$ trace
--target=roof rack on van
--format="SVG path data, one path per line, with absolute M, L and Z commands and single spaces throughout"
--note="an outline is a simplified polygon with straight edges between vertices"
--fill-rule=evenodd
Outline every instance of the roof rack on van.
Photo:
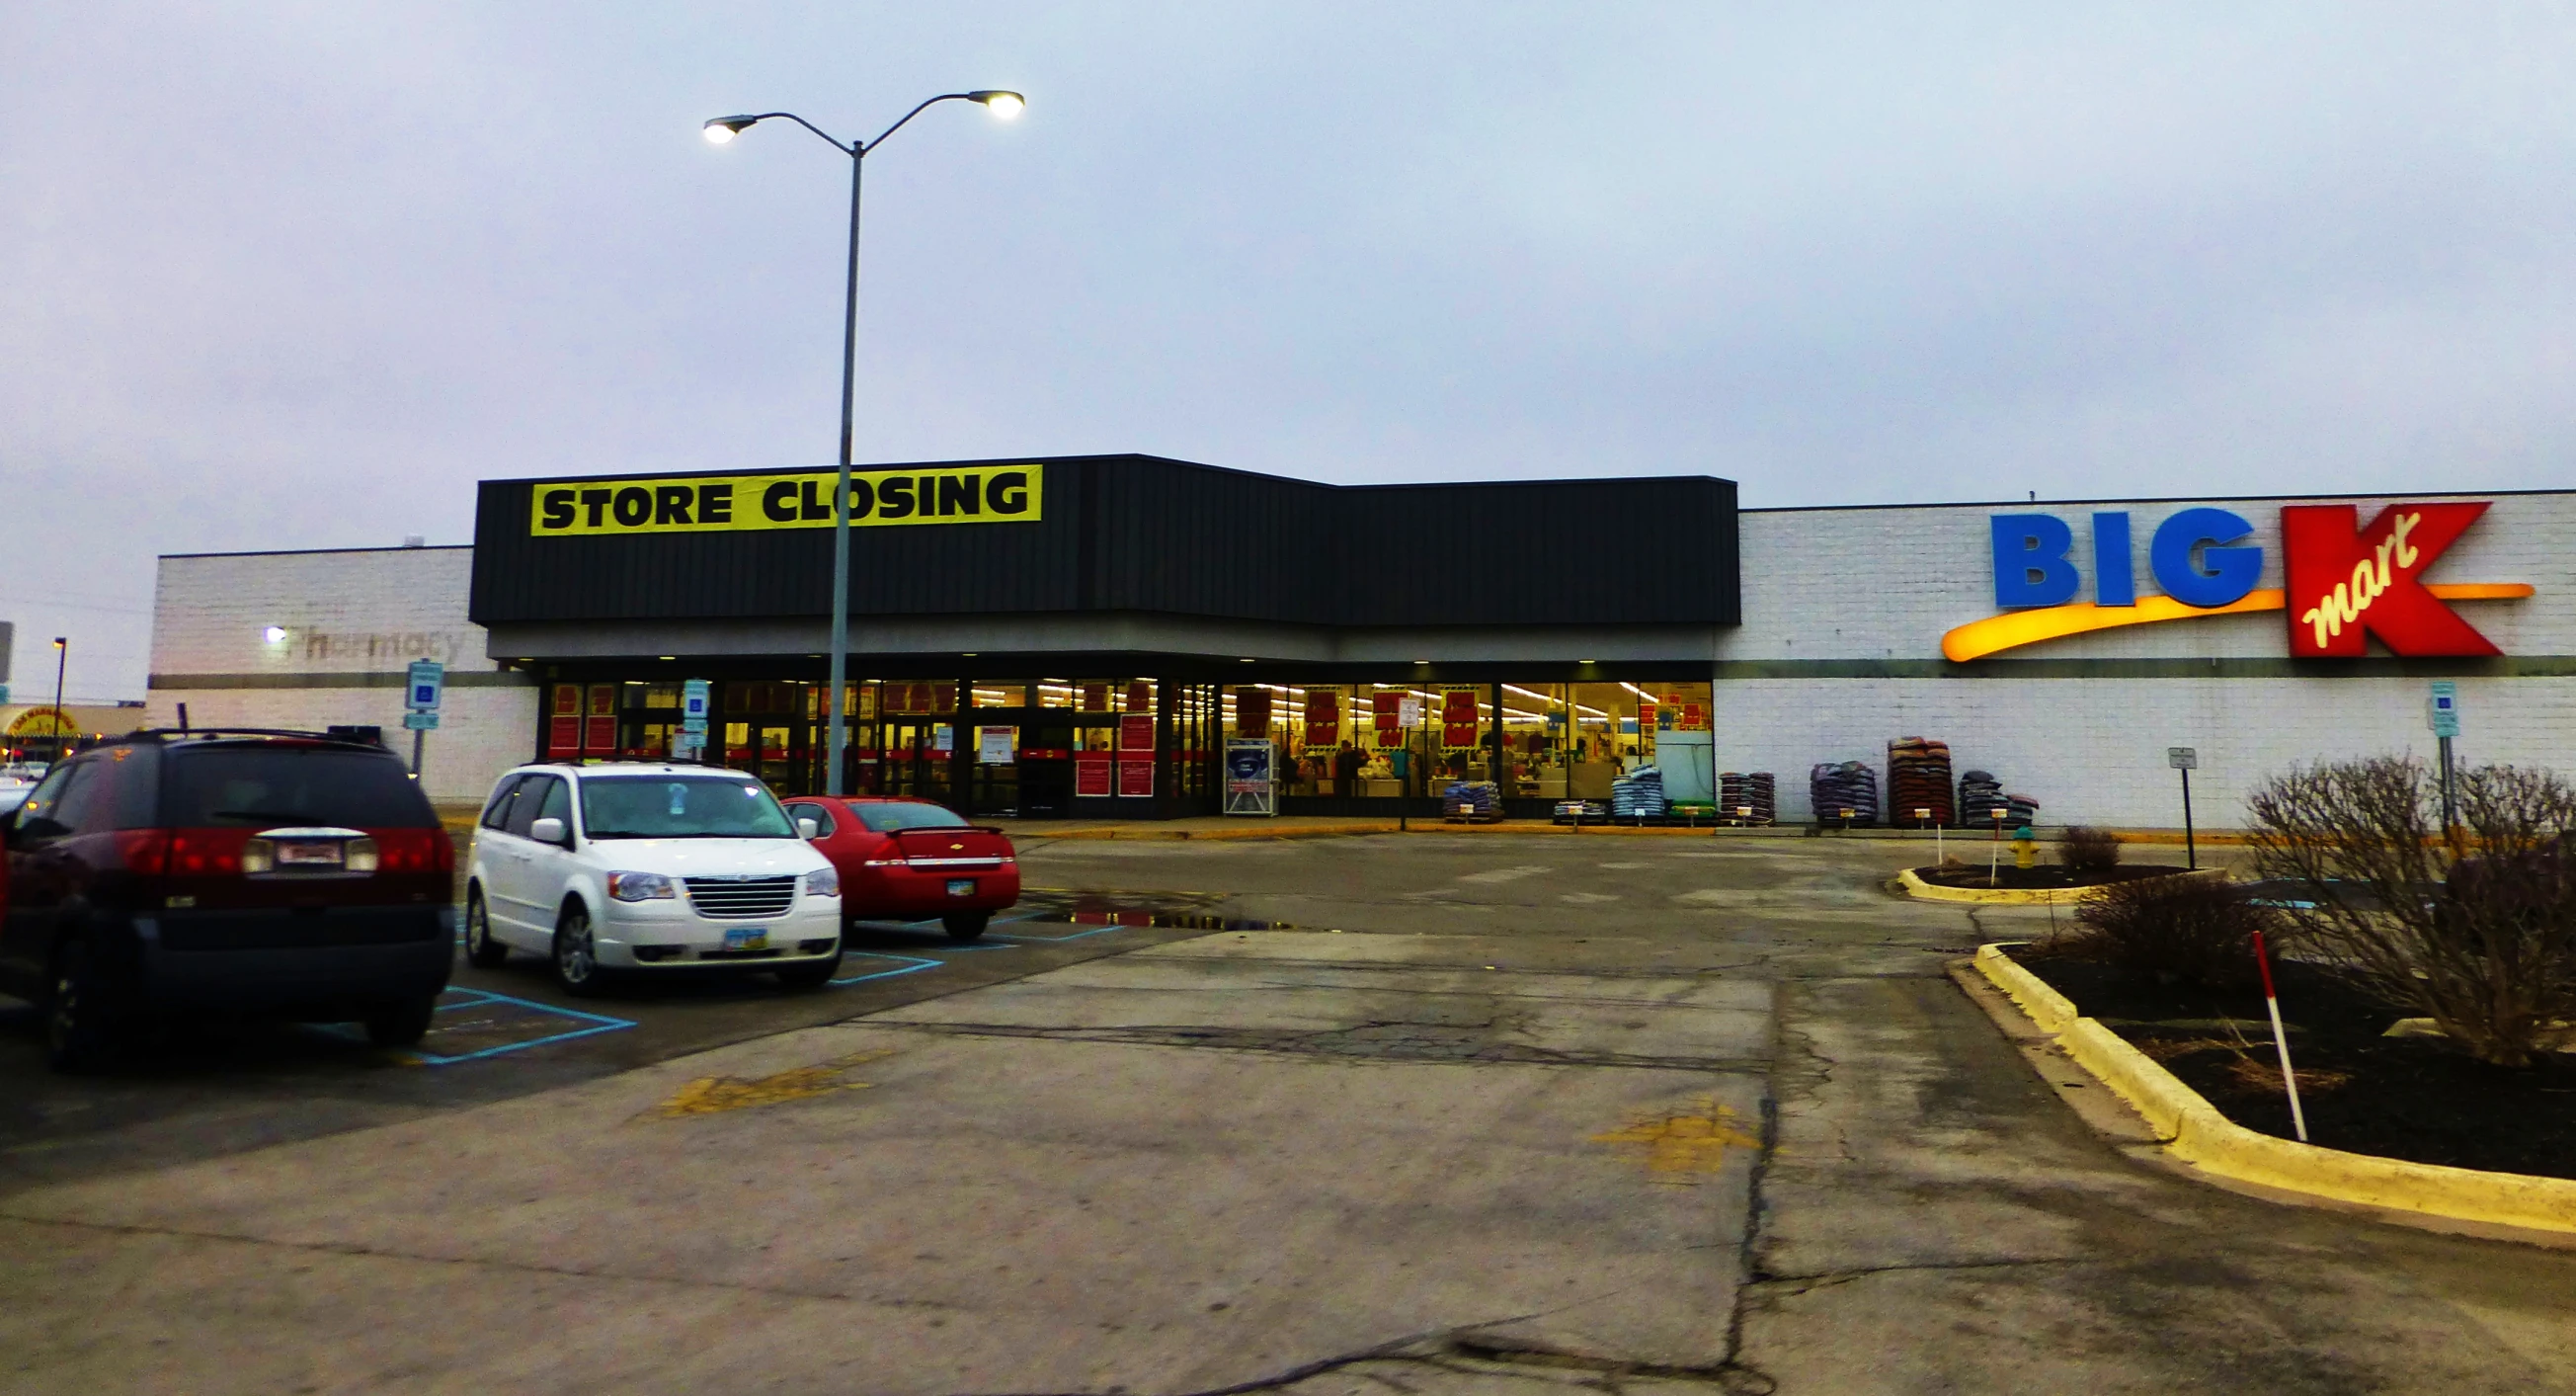
M 244 727 L 221 727 L 192 726 L 184 728 L 139 728 L 117 740 L 148 740 L 158 742 L 189 741 L 243 737 L 289 738 L 344 745 L 382 747 L 381 737 L 365 735 L 370 732 L 380 733 L 380 729 L 338 728 L 322 731 Z

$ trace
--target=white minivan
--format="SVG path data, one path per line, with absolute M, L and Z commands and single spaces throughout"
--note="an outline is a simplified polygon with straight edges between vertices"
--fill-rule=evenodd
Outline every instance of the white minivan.
M 478 967 L 498 967 L 513 948 L 547 956 L 558 984 L 570 994 L 591 994 L 610 971 L 769 970 L 791 988 L 817 988 L 836 975 L 841 958 L 841 900 L 838 874 L 760 780 L 741 773 L 700 766 L 649 763 L 535 764 L 504 773 L 483 810 L 469 866 L 465 920 L 468 960 Z

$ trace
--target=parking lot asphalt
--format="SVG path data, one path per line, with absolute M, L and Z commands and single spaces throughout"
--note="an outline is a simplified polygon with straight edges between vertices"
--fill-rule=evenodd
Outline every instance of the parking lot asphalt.
M 815 1001 L 733 994 L 580 1004 L 640 1025 L 432 1067 L 337 1052 L 303 1064 L 63 1086 L 62 1104 L 124 1091 L 199 1093 L 141 1126 L 11 1141 L 14 1191 L 0 1202 L 0 1359 L 12 1390 L 1104 1393 L 1653 1391 L 1914 1392 L 2576 1392 L 2576 1253 L 2415 1230 L 2224 1193 L 2120 1153 L 2074 1116 L 1943 972 L 1980 940 L 2045 930 L 2049 914 L 1908 903 L 1883 884 L 1929 846 L 1837 840 L 1643 840 L 1566 836 L 1023 844 L 1030 881 L 1174 920 L 1008 950 L 921 954 L 941 966 L 853 984 Z M 388 1112 L 316 1128 L 299 1113 L 355 1098 Z
M 49 1074 L 42 1065 L 41 1024 L 33 1006 L 0 995 L 0 1195 L 33 1184 L 170 1164 L 431 1114 L 549 1089 L 798 1027 L 825 1024 L 1201 932 L 1225 919 L 1208 913 L 1216 897 L 1169 891 L 1147 900 L 1035 889 L 977 943 L 958 945 L 935 924 L 864 923 L 850 934 L 841 976 L 826 989 L 792 994 L 766 974 L 631 976 L 597 997 L 573 998 L 556 989 L 542 960 L 522 954 L 496 969 L 475 969 L 459 955 L 431 1031 L 417 1050 L 387 1052 L 370 1048 L 357 1026 L 206 1019 L 164 1026 L 108 1076 L 76 1080 Z

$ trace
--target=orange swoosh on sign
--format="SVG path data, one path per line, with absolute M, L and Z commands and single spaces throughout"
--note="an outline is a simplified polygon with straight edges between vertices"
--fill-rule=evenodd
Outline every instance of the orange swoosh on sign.
M 1954 662 L 1964 662 L 2043 641 L 2110 628 L 2223 615 L 2282 610 L 2286 602 L 2282 589 L 2259 589 L 2224 607 L 2195 608 L 2166 595 L 2143 596 L 2134 607 L 2105 607 L 2088 602 L 2000 614 L 1956 627 L 1943 635 L 1943 656 Z M 2534 595 L 2533 585 L 2510 583 L 2427 584 L 2427 591 L 2442 600 L 2516 599 Z

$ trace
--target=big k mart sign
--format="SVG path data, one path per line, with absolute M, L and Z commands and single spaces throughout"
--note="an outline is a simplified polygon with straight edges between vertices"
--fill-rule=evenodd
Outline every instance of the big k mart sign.
M 2284 587 L 2261 588 L 2266 552 L 2249 520 L 2225 508 L 2185 508 L 2159 523 L 2146 547 L 2146 572 L 2161 592 L 2141 595 L 2130 513 L 2122 510 L 2091 514 L 2093 601 L 2078 601 L 2085 579 L 2069 522 L 2051 513 L 2011 513 L 1990 519 L 1996 615 L 1953 628 L 1943 638 L 1944 657 L 1962 662 L 2057 638 L 2111 628 L 2264 611 L 2283 611 L 2291 656 L 2317 659 L 2362 656 L 2372 637 L 2400 657 L 2490 656 L 2501 653 L 2452 603 L 2530 597 L 2531 585 L 2511 582 L 2425 582 L 2422 575 L 2491 507 L 2487 502 L 2391 503 L 2364 525 L 2354 505 L 2288 505 L 2279 511 Z

